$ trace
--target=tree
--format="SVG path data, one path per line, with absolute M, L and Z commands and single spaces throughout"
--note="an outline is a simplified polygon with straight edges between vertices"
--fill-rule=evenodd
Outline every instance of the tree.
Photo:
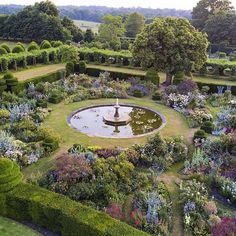
M 210 18 L 206 21 L 205 25 L 204 30 L 208 35 L 209 39 L 211 43 L 216 43 L 221 44 L 219 43 L 234 44 L 236 43 L 236 39 L 234 33 L 235 29 L 236 17 L 234 14 L 224 13 L 218 13 L 218 14 L 210 16 Z
M 133 13 L 129 15 L 125 23 L 126 32 L 126 36 L 129 37 L 135 38 L 137 34 L 138 34 L 143 30 L 145 23 L 143 15 L 137 13 Z
M 89 43 L 93 41 L 95 38 L 94 32 L 90 29 L 87 29 L 84 35 L 84 41 Z
M 64 17 L 62 20 L 62 25 L 69 31 L 73 38 L 73 41 L 78 42 L 84 39 L 83 38 L 82 30 L 77 27 L 72 20 L 67 17 Z
M 42 1 L 38 3 L 35 3 L 35 7 L 38 11 L 46 14 L 51 16 L 58 17 L 59 15 L 59 11 L 53 2 L 52 2 L 48 0 L 44 1 Z
M 109 14 L 103 17 L 102 22 L 99 27 L 99 38 L 102 43 L 104 43 L 108 42 L 111 48 L 115 49 L 116 50 L 120 48 L 120 41 L 119 37 L 123 36 L 125 32 L 124 24 L 122 22 L 122 17 L 118 16 L 113 16 Z
M 166 80 L 165 84 L 167 85 L 171 84 L 173 76 L 176 72 L 181 71 L 188 73 L 194 70 L 200 69 L 207 59 L 207 52 L 208 42 L 206 34 L 199 32 L 192 26 L 188 20 L 180 18 L 156 18 L 152 24 L 146 26 L 142 32 L 137 37 L 134 43 L 133 50 L 133 54 L 134 58 L 141 62 L 141 66 L 148 68 L 152 67 L 159 71 L 161 70 L 166 72 Z
M 192 17 L 193 20 L 192 21 L 194 26 L 200 30 L 202 30 L 204 27 L 206 22 L 209 18 L 211 16 L 219 13 L 220 12 L 232 13 L 234 9 L 230 0 L 200 0 L 197 4 L 197 6 L 193 8 Z

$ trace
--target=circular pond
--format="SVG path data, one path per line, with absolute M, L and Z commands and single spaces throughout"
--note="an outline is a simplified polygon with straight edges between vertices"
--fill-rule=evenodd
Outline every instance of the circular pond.
M 70 126 L 85 134 L 89 136 L 97 137 L 114 138 L 131 138 L 146 135 L 159 130 L 165 125 L 165 118 L 160 114 L 156 111 L 141 107 L 137 106 L 127 105 L 120 105 L 119 109 L 119 113 L 121 117 L 130 117 L 129 123 L 121 124 L 108 124 L 104 118 L 108 116 L 113 117 L 115 111 L 114 106 L 110 105 L 102 105 L 100 106 L 95 106 L 82 109 L 72 113 L 68 118 L 68 122 Z

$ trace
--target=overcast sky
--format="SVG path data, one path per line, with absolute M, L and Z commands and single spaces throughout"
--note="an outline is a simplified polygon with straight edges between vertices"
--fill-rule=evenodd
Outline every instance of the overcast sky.
M 186 9 L 192 9 L 193 5 L 194 7 L 198 1 L 199 0 L 87 0 L 83 1 L 79 0 L 53 0 L 53 2 L 57 5 L 85 5 L 87 6 L 92 5 L 96 5 L 114 7 L 141 7 L 162 8 L 167 8 Z M 35 0 L 0 0 L 0 4 L 20 4 L 27 5 L 32 4 L 36 2 Z M 232 0 L 233 4 L 236 9 L 236 0 Z

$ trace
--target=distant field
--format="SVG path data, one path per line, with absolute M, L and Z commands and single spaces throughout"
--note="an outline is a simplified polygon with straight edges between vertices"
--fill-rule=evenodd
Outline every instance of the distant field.
M 98 28 L 100 24 L 101 23 L 87 21 L 79 20 L 74 20 L 74 23 L 80 28 L 84 31 L 86 31 L 88 29 L 92 29 L 92 32 L 93 30 L 96 34 L 98 32 Z

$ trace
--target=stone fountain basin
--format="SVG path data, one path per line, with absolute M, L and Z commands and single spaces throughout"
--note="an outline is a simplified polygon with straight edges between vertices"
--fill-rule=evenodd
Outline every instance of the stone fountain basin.
M 120 114 L 119 117 L 114 117 L 114 113 L 109 113 L 111 114 L 106 114 L 108 115 L 103 116 L 103 119 L 104 123 L 109 125 L 116 126 L 121 126 L 126 125 L 131 121 L 131 117 L 127 114 Z

